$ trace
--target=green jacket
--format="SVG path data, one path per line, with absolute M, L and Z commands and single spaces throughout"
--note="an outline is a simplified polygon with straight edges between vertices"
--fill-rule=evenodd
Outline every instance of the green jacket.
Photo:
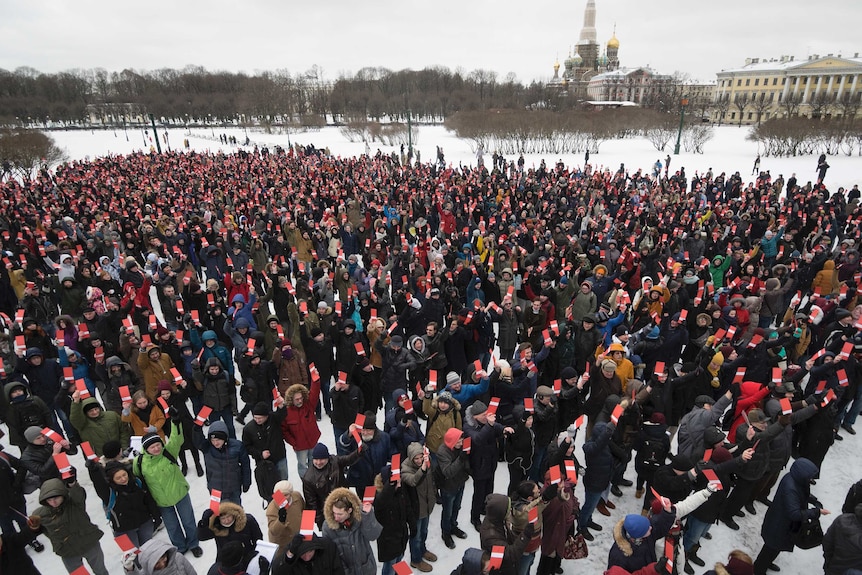
M 86 509 L 86 491 L 76 483 L 67 488 L 61 479 L 54 478 L 43 482 L 38 499 L 42 505 L 33 512 L 41 519 L 41 529 L 51 541 L 54 552 L 61 558 L 81 556 L 99 542 L 104 533 L 92 523 Z M 58 495 L 64 497 L 63 503 L 58 508 L 53 508 L 45 503 L 47 499 Z
M 157 505 L 164 508 L 174 506 L 189 493 L 189 485 L 179 466 L 164 456 L 164 449 L 176 459 L 184 442 L 182 428 L 175 421 L 171 421 L 172 427 L 170 437 L 164 447 L 162 453 L 156 456 L 144 452 L 140 460 L 136 457 L 133 464 L 133 471 L 135 475 L 144 479 L 151 494 Z
M 70 411 L 70 420 L 83 441 L 89 441 L 95 452 L 100 457 L 103 453 L 103 447 L 105 443 L 112 440 L 119 441 L 123 450 L 129 446 L 130 435 L 129 426 L 121 421 L 120 415 L 112 411 L 105 411 L 95 398 L 87 398 L 80 402 L 73 402 Z M 87 418 L 86 409 L 94 404 L 102 408 L 99 416 L 95 418 Z
M 716 290 L 724 286 L 724 275 L 732 263 L 732 258 L 726 256 L 718 255 L 713 258 L 709 266 L 709 272 L 711 276 L 713 285 Z M 720 261 L 719 266 L 713 265 L 717 260 Z

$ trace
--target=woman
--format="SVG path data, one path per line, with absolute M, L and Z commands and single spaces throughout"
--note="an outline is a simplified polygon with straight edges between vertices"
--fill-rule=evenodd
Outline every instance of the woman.
M 211 509 L 207 509 L 198 523 L 197 532 L 199 540 L 203 541 L 215 538 L 217 552 L 221 550 L 231 541 L 236 541 L 242 546 L 243 552 L 242 567 L 246 568 L 251 560 L 256 554 L 255 548 L 256 542 L 264 538 L 257 522 L 253 516 L 246 514 L 241 506 L 234 503 L 222 501 L 219 505 L 219 513 L 215 514 Z
M 768 509 L 761 528 L 764 544 L 754 563 L 754 575 L 765 575 L 779 554 L 783 551 L 792 552 L 795 546 L 792 540 L 792 534 L 799 529 L 801 524 L 807 520 L 816 519 L 820 516 L 829 514 L 810 493 L 811 482 L 818 476 L 819 470 L 813 462 L 801 457 L 793 463 L 789 472 L 782 478 L 772 503 Z M 809 508 L 809 502 L 816 506 Z
M 163 430 L 166 421 L 164 412 L 161 408 L 154 405 L 143 390 L 138 390 L 132 396 L 132 400 L 123 402 L 121 420 L 126 423 L 129 423 L 132 429 L 132 435 L 138 436 L 142 436 L 148 433 L 156 433 L 164 441 L 165 435 Z
M 115 537 L 125 533 L 139 550 L 144 543 L 152 538 L 154 531 L 154 520 L 158 517 L 161 524 L 158 508 L 150 493 L 144 489 L 141 481 L 133 476 L 125 465 L 116 461 L 108 461 L 104 467 L 97 461 L 87 459 L 86 465 L 95 490 L 101 500 Z
M 283 480 L 275 483 L 274 490 L 281 493 L 284 497 L 285 503 L 282 507 L 275 498 L 270 502 L 265 511 L 268 528 L 268 540 L 278 545 L 280 549 L 279 553 L 283 553 L 295 535 L 299 533 L 302 516 L 305 505 L 305 500 L 299 492 L 294 490 L 290 481 Z
M 299 476 L 304 476 L 312 461 L 312 450 L 320 439 L 321 433 L 318 427 L 315 413 L 319 402 L 321 382 L 319 376 L 312 378 L 311 391 L 303 384 L 293 384 L 285 392 L 287 414 L 281 424 L 282 432 L 285 441 L 292 446 L 297 457 Z
M 339 551 L 346 575 L 375 575 L 377 571 L 377 564 L 370 542 L 377 539 L 383 530 L 375 517 L 372 503 L 361 503 L 357 495 L 346 488 L 335 488 L 327 498 L 324 507 L 324 517 L 323 536 L 333 541 Z

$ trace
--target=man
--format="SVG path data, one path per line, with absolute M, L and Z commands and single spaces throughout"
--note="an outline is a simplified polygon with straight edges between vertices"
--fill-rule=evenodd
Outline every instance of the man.
M 700 395 L 695 400 L 695 407 L 681 419 L 678 434 L 678 453 L 689 457 L 695 461 L 699 461 L 704 452 L 704 433 L 706 429 L 713 427 L 732 401 L 732 393 L 729 389 L 716 403 L 709 395 Z
M 282 436 L 281 425 L 286 413 L 283 398 L 279 397 L 276 401 L 277 410 L 273 413 L 265 402 L 257 403 L 252 410 L 253 421 L 249 423 L 244 427 L 242 435 L 242 442 L 248 453 L 255 461 L 255 476 L 261 496 L 268 500 L 271 496 L 275 483 L 288 478 L 288 472 L 285 443 Z M 272 485 L 261 485 L 261 479 L 267 476 Z M 263 468 L 268 468 L 268 472 L 257 471 Z
M 271 575 L 345 575 L 344 568 L 336 545 L 329 539 L 313 534 L 310 540 L 306 540 L 302 535 L 296 534 L 284 555 L 274 558 Z
M 401 477 L 412 502 L 418 503 L 414 533 L 410 540 L 411 567 L 424 572 L 430 571 L 431 567 L 427 562 L 434 562 L 438 559 L 435 554 L 427 550 L 426 545 L 431 514 L 435 505 L 437 490 L 431 470 L 431 458 L 426 448 L 419 443 L 411 443 L 407 450 L 407 456 L 402 463 L 401 470 Z
M 361 456 L 350 467 L 348 474 L 348 485 L 355 487 L 358 493 L 363 493 L 365 488 L 374 483 L 374 479 L 384 465 L 390 460 L 391 448 L 389 435 L 379 430 L 376 426 L 376 413 L 367 410 L 362 428 L 357 427 L 356 423 L 352 423 L 347 431 L 336 440 L 349 452 L 359 448 L 353 434 L 354 429 L 358 431 L 361 441 Z
M 346 486 L 345 469 L 354 463 L 360 456 L 360 449 L 342 456 L 330 456 L 327 446 L 319 442 L 312 451 L 312 465 L 302 478 L 303 491 L 306 507 L 316 511 L 316 522 L 319 529 L 322 525 L 324 518 L 324 503 L 329 494 L 336 488 Z
M 120 416 L 114 412 L 104 410 L 97 399 L 90 397 L 81 401 L 80 392 L 76 390 L 72 395 L 72 404 L 70 414 L 71 423 L 77 431 L 82 441 L 89 441 L 96 455 L 102 456 L 103 446 L 109 441 L 118 441 L 123 449 L 129 446 L 130 433 L 128 425 L 123 423 Z
M 612 422 L 600 422 L 595 425 L 592 433 L 584 444 L 583 448 L 587 470 L 583 479 L 585 495 L 578 520 L 579 530 L 587 541 L 592 541 L 594 537 L 589 530 L 603 530 L 600 525 L 592 521 L 592 515 L 602 497 L 602 493 L 609 487 L 614 469 L 614 459 L 609 444 L 616 428 Z
M 463 448 L 465 435 L 460 429 L 452 427 L 445 432 L 443 440 L 437 451 L 437 474 L 442 506 L 441 519 L 442 540 L 449 549 L 455 549 L 455 544 L 451 536 L 466 540 L 467 534 L 457 526 L 457 522 L 465 485 L 470 475 L 469 455 Z
M 195 445 L 204 455 L 207 478 L 207 488 L 211 491 L 215 489 L 221 492 L 221 501 L 241 505 L 241 493 L 247 492 L 251 484 L 251 472 L 249 456 L 242 442 L 229 436 L 226 424 L 222 421 L 215 421 L 210 427 L 205 441 L 200 427 L 196 427 L 194 434 Z
M 481 524 L 480 515 L 485 514 L 485 500 L 494 490 L 494 476 L 496 471 L 499 451 L 498 446 L 498 440 L 502 438 L 503 434 L 513 434 L 514 430 L 496 422 L 496 413 L 488 412 L 488 408 L 482 401 L 477 401 L 467 408 L 465 418 L 465 431 L 471 439 L 470 466 L 473 479 L 474 493 L 471 508 L 471 522 L 478 532 Z

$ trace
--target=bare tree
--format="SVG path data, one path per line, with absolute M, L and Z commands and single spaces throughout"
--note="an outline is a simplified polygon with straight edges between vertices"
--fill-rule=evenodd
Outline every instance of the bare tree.
M 53 139 L 40 131 L 32 130 L 5 130 L 0 133 L 0 162 L 9 166 L 11 170 L 18 173 L 22 179 L 29 179 L 35 170 L 44 165 L 50 166 L 66 160 L 65 152 L 56 145 Z
M 772 107 L 772 100 L 767 99 L 765 91 L 758 94 L 756 94 L 751 100 L 750 104 L 754 109 L 757 115 L 757 125 L 760 125 L 764 113 Z
M 730 105 L 730 95 L 726 93 L 718 95 L 715 101 L 714 106 L 719 115 L 718 121 L 720 127 L 729 109 Z
M 781 98 L 779 102 L 779 107 L 784 111 L 784 115 L 787 119 L 798 115 L 802 100 L 802 95 L 791 92 Z
M 741 127 L 744 117 L 744 110 L 748 107 L 749 101 L 749 94 L 744 92 L 736 94 L 733 100 L 733 107 L 737 110 L 739 115 L 738 124 Z
M 811 118 L 818 119 L 830 115 L 832 106 L 835 101 L 834 96 L 825 92 L 826 91 L 821 91 L 812 98 L 810 99 L 809 104 L 811 111 Z
M 699 122 L 688 124 L 684 129 L 682 135 L 682 140 L 684 148 L 687 152 L 702 153 L 704 144 L 714 137 L 714 130 L 710 125 Z

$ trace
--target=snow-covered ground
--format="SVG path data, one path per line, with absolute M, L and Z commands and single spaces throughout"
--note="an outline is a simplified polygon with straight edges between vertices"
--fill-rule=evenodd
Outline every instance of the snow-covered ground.
M 745 177 L 749 174 L 757 151 L 757 144 L 745 140 L 746 128 L 722 127 L 706 146 L 704 155 L 684 154 L 673 157 L 671 168 L 684 165 L 688 174 L 713 168 L 715 173 L 740 171 Z M 825 530 L 840 509 L 849 486 L 862 477 L 862 465 L 859 454 L 862 438 L 844 434 L 845 440 L 835 444 L 826 458 L 819 481 L 811 490 L 834 514 L 823 518 L 822 524 Z M 111 131 L 52 132 L 52 136 L 72 159 L 122 153 L 149 148 L 141 131 L 129 131 L 127 141 L 123 130 Z M 699 554 L 706 562 L 706 568 L 694 568 L 697 574 L 705 572 L 717 561 L 724 560 L 731 549 L 740 548 L 755 557 L 763 543 L 759 534 L 765 508 L 757 503 L 757 515 L 737 520 L 743 529 L 735 532 L 722 525 L 712 527 L 712 541 L 704 541 Z M 613 525 L 627 513 L 639 513 L 641 501 L 634 498 L 634 488 L 624 488 L 624 497 L 614 500 L 618 507 L 609 518 L 596 512 L 593 519 L 605 528 L 589 546 L 589 559 L 562 564 L 566 574 L 601 574 L 605 570 Z M 433 511 L 428 546 L 439 558 L 432 572 L 447 575 L 459 564 L 465 548 L 479 546 L 478 533 L 469 525 L 469 511 L 472 489 L 468 482 L 459 522 L 469 536 L 466 541 L 456 540 L 457 549 L 449 551 L 440 540 L 439 505 Z M 594 164 L 616 169 L 623 161 L 630 170 L 649 169 L 656 159 L 665 157 L 644 140 L 607 141 L 591 159 Z M 433 158 L 437 144 L 443 146 L 448 162 L 476 163 L 468 143 L 457 139 L 441 127 L 419 127 L 416 145 L 425 161 Z M 195 150 L 235 150 L 218 142 L 218 133 L 233 135 L 241 142 L 246 138 L 243 129 L 221 130 L 197 129 L 190 132 L 175 129 L 168 134 L 171 147 L 180 147 L 186 137 Z M 364 152 L 364 143 L 348 143 L 337 129 L 327 128 L 317 133 L 290 133 L 290 141 L 330 148 L 333 154 L 352 155 Z M 811 156 L 785 159 L 763 158 L 761 168 L 788 177 L 795 172 L 801 184 L 813 177 L 816 158 Z M 777 561 L 784 574 L 822 573 L 822 556 L 820 548 L 781 555 Z M 113 542 L 98 499 L 92 490 L 88 490 L 88 509 L 92 518 L 106 533 L 102 543 L 110 573 L 122 573 L 119 550 Z M 850 186 L 862 179 L 862 158 L 833 157 L 828 160 L 832 166 L 826 180 L 831 185 Z M 193 503 L 198 517 L 208 506 L 209 496 L 204 478 L 197 478 L 192 470 L 189 477 Z M 50 544 L 42 537 L 48 549 L 40 554 L 33 554 L 37 567 L 44 573 L 63 573 L 64 569 L 58 557 L 51 552 Z M 263 505 L 254 487 L 243 498 L 246 512 L 254 515 L 266 533 Z M 211 541 L 201 544 L 205 552 L 201 559 L 186 555 L 201 574 L 215 561 L 215 544 Z M 287 136 L 250 131 L 249 138 L 258 145 L 287 145 Z M 334 447 L 332 428 L 326 416 L 320 423 L 323 442 Z M 90 488 L 82 454 L 70 458 L 81 472 L 81 483 Z M 496 475 L 497 491 L 503 491 L 508 483 L 506 466 L 501 464 Z M 290 479 L 298 489 L 300 485 L 294 454 L 289 450 Z M 580 156 L 561 157 L 566 163 L 577 164 L 584 159 Z M 37 504 L 36 493 L 28 498 L 28 509 L 33 510 Z M 527 165 L 538 165 L 541 157 L 525 157 Z M 630 464 L 626 478 L 635 480 L 634 469 Z M 583 438 L 579 435 L 577 445 L 581 460 Z M 560 158 L 547 156 L 546 161 L 550 166 Z M 584 492 L 579 485 L 576 494 L 582 501 Z M 162 531 L 156 536 L 167 539 Z M 380 148 L 389 153 L 393 148 Z

